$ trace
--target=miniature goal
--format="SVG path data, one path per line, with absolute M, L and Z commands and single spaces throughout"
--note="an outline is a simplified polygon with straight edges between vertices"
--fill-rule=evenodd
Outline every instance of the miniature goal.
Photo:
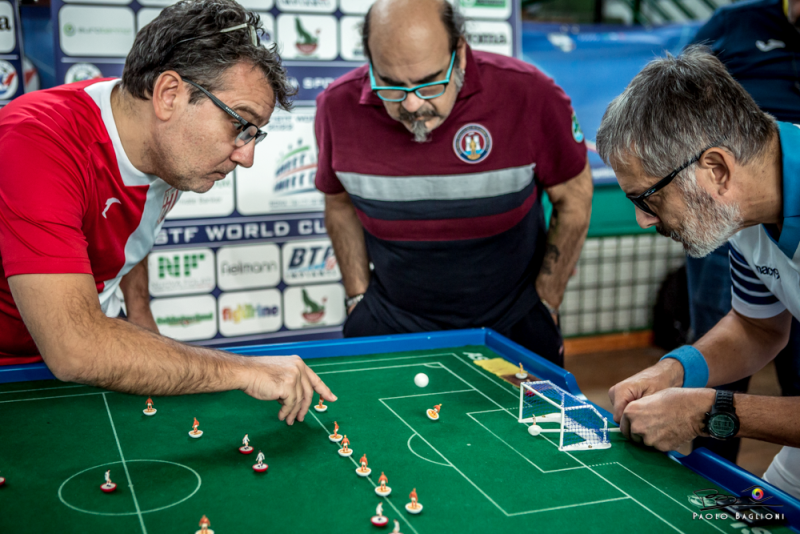
M 541 433 L 559 433 L 559 450 L 564 451 L 605 449 L 611 447 L 608 435 L 608 420 L 599 413 L 595 407 L 565 391 L 549 381 L 537 381 L 535 382 L 523 382 L 520 386 L 519 422 L 537 425 L 541 423 L 559 423 L 558 428 L 541 428 Z

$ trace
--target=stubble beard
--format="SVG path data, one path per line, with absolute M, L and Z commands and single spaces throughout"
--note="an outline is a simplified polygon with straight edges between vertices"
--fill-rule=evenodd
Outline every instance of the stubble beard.
M 742 219 L 739 204 L 724 204 L 717 201 L 706 191 L 698 185 L 693 177 L 680 178 L 678 185 L 683 193 L 687 208 L 688 214 L 681 223 L 681 230 L 667 230 L 659 225 L 656 229 L 659 233 L 682 243 L 684 249 L 689 256 L 696 258 L 704 257 L 726 243 L 728 239 L 741 229 Z

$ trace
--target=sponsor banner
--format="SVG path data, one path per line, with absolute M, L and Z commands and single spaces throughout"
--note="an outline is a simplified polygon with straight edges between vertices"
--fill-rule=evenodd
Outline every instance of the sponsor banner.
M 252 334 L 274 332 L 280 329 L 282 325 L 282 316 L 281 293 L 276 289 L 266 289 L 268 290 L 228 293 L 221 294 L 218 301 L 219 313 L 220 333 L 227 337 Z
M 363 16 L 343 16 L 340 20 L 340 53 L 343 59 L 353 61 L 366 61 L 362 44 L 361 27 L 363 20 Z
M 340 284 L 325 284 L 321 285 L 292 287 L 286 289 L 284 295 L 284 319 L 286 327 L 293 330 L 343 324 L 346 317 L 344 300 L 345 296 L 344 287 Z
M 138 11 L 136 16 L 137 24 L 137 31 L 140 30 L 145 26 L 151 22 L 161 13 L 162 9 L 160 8 L 143 8 Z
M 15 11 L 15 6 L 10 2 L 4 0 L 0 2 L 0 53 L 5 54 L 14 52 L 17 47 L 17 33 Z
M 316 97 L 325 89 L 339 77 L 351 71 L 354 66 L 344 66 L 332 64 L 331 65 L 299 66 L 293 65 L 288 69 L 289 79 L 292 84 L 298 91 L 296 100 L 313 104 Z M 293 115 L 300 108 L 296 108 L 292 112 Z
M 155 244 L 158 246 L 194 244 L 198 245 L 205 244 L 211 245 L 219 243 L 267 241 L 279 241 L 304 236 L 322 236 L 326 234 L 323 214 L 308 214 L 310 215 L 294 218 L 278 218 L 272 217 L 237 219 L 233 218 L 212 220 L 205 224 L 197 224 L 201 221 L 192 221 L 196 224 L 182 225 L 171 222 L 166 223 L 157 236 Z
M 0 101 L 9 100 L 15 97 L 19 91 L 21 84 L 20 85 L 21 72 L 15 64 L 5 60 L 0 60 Z
M 335 11 L 337 6 L 336 0 L 277 0 L 277 7 L 283 11 L 310 13 L 331 13 Z
M 293 110 L 291 114 L 280 110 L 275 111 L 267 128 L 269 141 L 258 145 L 253 166 L 248 169 L 242 168 L 237 169 L 237 210 L 244 215 L 255 215 L 296 211 L 315 211 L 324 209 L 324 196 L 315 187 L 314 180 L 316 175 L 317 153 L 314 131 L 314 119 L 315 109 L 299 107 Z
M 317 240 L 288 242 L 283 245 L 283 281 L 288 285 L 306 284 L 316 282 L 341 281 L 341 275 L 330 240 L 326 239 Z
M 338 52 L 338 25 L 335 16 L 282 14 L 277 17 L 277 36 L 282 59 L 287 60 L 297 59 L 306 60 L 331 60 L 336 59 Z
M 344 14 L 351 15 L 365 15 L 370 7 L 374 2 L 374 0 L 340 0 L 340 9 Z
M 138 3 L 143 6 L 166 7 L 171 5 L 177 3 L 178 0 L 138 0 Z
M 512 16 L 512 5 L 511 0 L 450 0 L 464 15 L 468 19 L 496 19 L 505 20 Z
M 239 2 L 242 6 L 249 10 L 256 11 L 267 11 L 273 8 L 274 4 L 274 0 L 244 0 Z
M 60 45 L 62 52 L 70 56 L 115 57 L 126 57 L 133 43 L 136 31 L 135 30 L 134 12 L 129 7 L 94 7 L 69 5 L 61 8 L 59 12 L 59 25 Z
M 513 34 L 511 26 L 508 22 L 502 21 L 468 21 L 466 25 L 466 37 L 468 42 L 473 49 L 508 56 L 513 56 Z
M 207 293 L 213 290 L 215 286 L 214 252 L 206 247 L 199 249 L 185 249 L 169 251 L 152 251 L 148 257 L 149 291 L 152 296 L 167 296 L 197 293 Z
M 211 339 L 217 335 L 217 310 L 215 298 L 209 294 L 200 296 L 158 299 L 152 300 L 150 304 L 154 318 L 161 334 L 180 341 L 194 341 Z
M 184 219 L 202 217 L 224 217 L 232 214 L 234 210 L 234 171 L 223 179 L 215 183 L 211 189 L 205 193 L 183 192 L 179 200 L 168 214 L 166 219 Z
M 280 250 L 278 245 L 270 244 L 238 246 L 228 246 L 219 248 L 217 252 L 217 281 L 219 288 L 225 291 L 264 287 L 273 287 L 278 285 L 281 279 L 280 258 Z
M 68 68 L 64 79 L 64 83 L 70 83 L 102 78 L 105 76 L 98 66 L 91 63 L 75 63 Z

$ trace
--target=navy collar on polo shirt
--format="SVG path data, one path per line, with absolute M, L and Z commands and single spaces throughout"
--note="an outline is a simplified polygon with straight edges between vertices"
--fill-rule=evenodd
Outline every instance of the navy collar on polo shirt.
M 465 81 L 463 86 L 457 97 L 457 102 L 483 90 L 480 73 L 471 49 L 468 44 L 465 48 L 466 52 Z M 366 105 L 373 105 L 383 107 L 383 102 L 371 89 L 367 67 L 363 80 L 362 90 L 359 104 Z
M 800 243 L 800 126 L 784 122 L 778 122 L 782 156 L 782 182 L 783 224 L 779 238 L 776 242 L 781 251 L 789 258 L 793 258 Z M 766 234 L 775 242 L 775 238 L 765 225 Z

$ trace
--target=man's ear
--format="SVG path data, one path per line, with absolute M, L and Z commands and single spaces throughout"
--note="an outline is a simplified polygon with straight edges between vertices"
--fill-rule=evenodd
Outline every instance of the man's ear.
M 699 168 L 707 171 L 707 175 L 711 181 L 711 186 L 716 189 L 719 195 L 725 195 L 732 186 L 731 180 L 733 171 L 735 167 L 735 160 L 731 154 L 725 150 L 719 147 L 712 147 L 703 154 L 698 163 Z
M 459 68 L 463 71 L 465 71 L 466 65 L 466 48 L 467 42 L 463 37 L 459 39 L 456 47 L 458 64 Z
M 188 101 L 188 97 L 187 90 L 179 74 L 174 71 L 165 71 L 159 75 L 154 84 L 152 95 L 152 104 L 156 117 L 162 121 L 168 121 L 180 107 L 184 98 Z

